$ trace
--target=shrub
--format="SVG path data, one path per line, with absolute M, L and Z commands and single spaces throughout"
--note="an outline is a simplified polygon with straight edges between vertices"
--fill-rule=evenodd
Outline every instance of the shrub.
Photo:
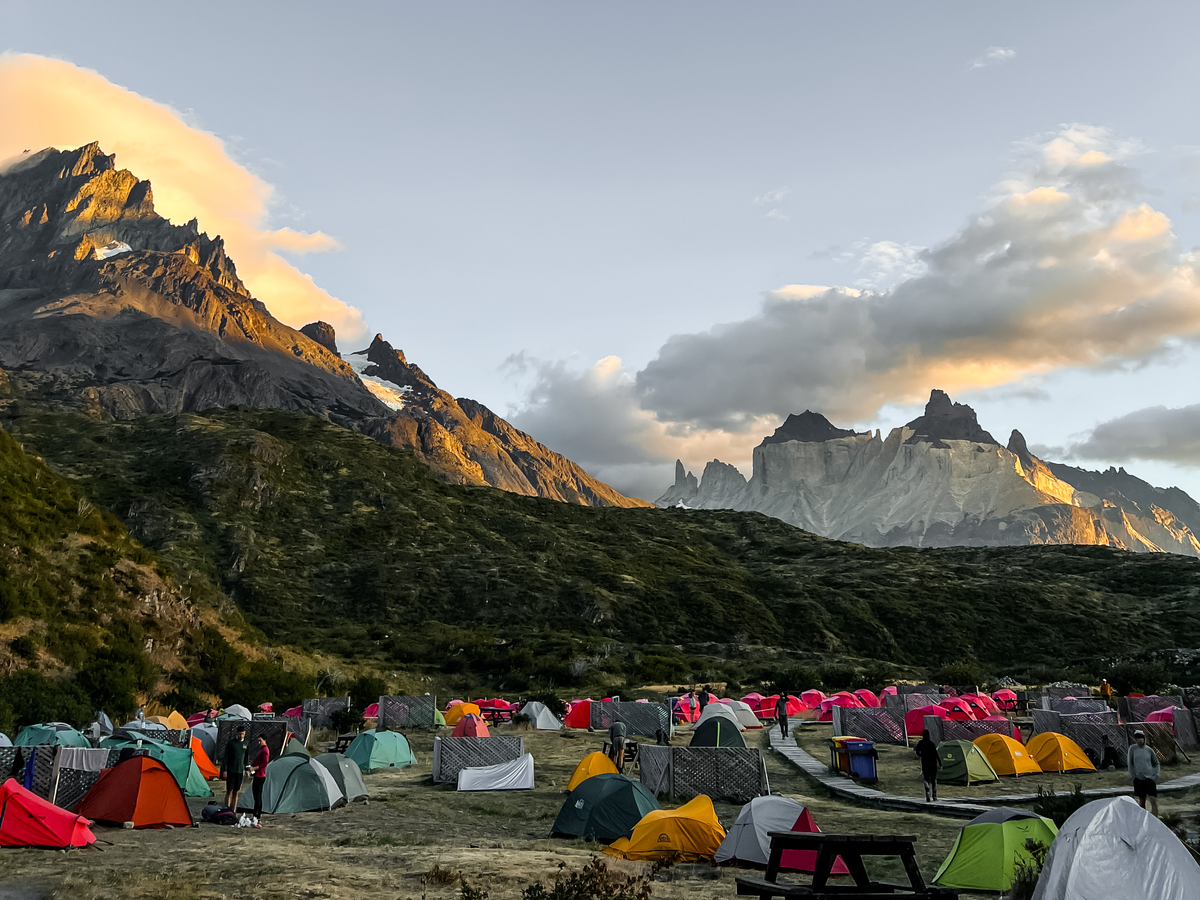
M 1004 896 L 1006 900 L 1031 900 L 1035 891 L 1045 859 L 1049 851 L 1049 847 L 1043 843 L 1030 839 L 1026 841 L 1025 848 L 1029 855 L 1029 859 L 1019 858 L 1016 862 L 1014 869 L 1014 878 L 1010 890 Z
M 1160 662 L 1149 660 L 1128 660 L 1119 663 L 1110 668 L 1104 676 L 1109 682 L 1115 692 L 1119 694 L 1139 693 L 1150 694 L 1157 693 L 1168 681 L 1166 667 Z
M 972 685 L 979 686 L 986 682 L 986 674 L 978 663 L 973 661 L 959 660 L 942 666 L 933 676 L 937 684 L 957 686 Z
M 340 734 L 355 732 L 361 729 L 364 723 L 364 718 L 361 710 L 352 706 L 347 708 L 337 710 L 330 714 L 330 722 L 332 726 Z
M 560 861 L 558 873 L 549 887 L 540 882 L 536 882 L 523 889 L 521 895 L 522 900 L 650 900 L 654 872 L 661 866 L 656 865 L 649 874 L 626 876 L 610 872 L 604 862 L 598 857 L 594 857 L 581 871 L 565 873 L 566 864 Z
M 1039 784 L 1037 791 L 1037 799 L 1033 806 L 1033 811 L 1039 815 L 1052 820 L 1060 829 L 1070 815 L 1083 806 L 1087 801 L 1082 792 L 1082 784 L 1075 781 L 1073 791 L 1069 794 L 1056 794 L 1052 788 L 1048 789 Z

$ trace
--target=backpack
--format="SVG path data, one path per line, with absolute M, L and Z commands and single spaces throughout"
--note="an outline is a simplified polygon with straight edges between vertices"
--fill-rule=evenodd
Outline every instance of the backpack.
M 237 820 L 237 815 L 234 810 L 229 807 L 221 806 L 213 803 L 208 805 L 201 811 L 201 820 L 215 824 L 231 826 L 236 824 Z

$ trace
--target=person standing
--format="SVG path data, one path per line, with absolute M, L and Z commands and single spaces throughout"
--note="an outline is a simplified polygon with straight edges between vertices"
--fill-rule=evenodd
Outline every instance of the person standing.
M 254 827 L 261 827 L 260 820 L 262 813 L 262 798 L 270 755 L 265 738 L 260 735 L 257 739 L 257 752 L 250 766 L 252 778 L 252 790 L 254 803 L 253 816 Z
M 937 801 L 937 776 L 941 763 L 936 745 L 931 740 L 929 730 L 923 730 L 921 739 L 916 746 L 915 753 L 920 758 L 926 798 L 926 802 Z
M 1129 748 L 1127 755 L 1127 765 L 1129 774 L 1133 782 L 1133 790 L 1140 806 L 1145 809 L 1149 797 L 1152 815 L 1158 816 L 1157 790 L 1156 783 L 1160 775 L 1161 768 L 1157 755 L 1152 747 L 1148 746 L 1144 731 L 1138 729 L 1135 733 L 1135 744 Z
M 781 692 L 776 702 L 775 712 L 782 738 L 788 737 L 788 713 L 787 709 L 788 703 L 788 696 L 786 692 Z
M 707 687 L 699 689 L 697 693 L 698 714 L 702 716 L 709 701 Z
M 236 812 L 239 796 L 243 781 L 247 758 L 248 748 L 246 738 L 246 728 L 243 724 L 236 727 L 235 738 L 228 741 L 226 745 L 222 765 L 222 778 L 226 781 L 225 805 Z
M 616 767 L 619 773 L 623 773 L 627 727 L 625 723 L 620 721 L 614 721 L 609 727 L 610 758 Z
M 1107 679 L 1103 679 L 1100 688 L 1100 695 L 1104 702 L 1111 705 L 1112 695 L 1112 688 Z

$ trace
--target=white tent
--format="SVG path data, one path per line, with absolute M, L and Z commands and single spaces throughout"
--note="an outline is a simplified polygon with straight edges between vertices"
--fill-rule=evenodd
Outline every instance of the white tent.
M 693 725 L 693 730 L 703 723 L 715 717 L 720 717 L 728 720 L 737 727 L 739 731 L 743 731 L 747 728 L 739 720 L 734 710 L 726 704 L 713 702 L 708 704 L 699 718 Z
M 714 863 L 718 864 L 739 862 L 748 864 L 765 866 L 768 862 L 770 853 L 770 831 L 792 831 L 804 815 L 806 808 L 802 803 L 789 798 L 768 795 L 755 798 L 743 806 L 734 825 L 730 829 L 714 857 Z
M 529 718 L 536 730 L 559 730 L 563 729 L 563 723 L 543 704 L 537 701 L 529 701 L 521 708 L 520 714 Z
M 457 791 L 533 790 L 534 786 L 534 762 L 531 754 L 527 753 L 517 759 L 496 765 L 461 769 L 458 775 Z
M 0 747 L 9 747 L 13 746 L 12 742 L 6 734 L 0 733 Z
M 1200 900 L 1200 867 L 1177 837 L 1155 817 L 1139 807 L 1133 799 L 1125 796 L 1089 802 L 1071 815 L 1060 829 L 1050 848 L 1032 900 L 1132 900 L 1146 898 L 1157 900 Z
M 723 705 L 727 706 L 732 709 L 739 723 L 746 729 L 762 729 L 762 723 L 757 717 L 749 705 L 742 701 L 730 699 L 725 699 L 718 701 Z
M 218 717 L 222 719 L 239 718 L 248 721 L 252 721 L 252 715 L 249 709 L 244 706 L 238 704 L 234 704 L 225 708 L 224 713 Z

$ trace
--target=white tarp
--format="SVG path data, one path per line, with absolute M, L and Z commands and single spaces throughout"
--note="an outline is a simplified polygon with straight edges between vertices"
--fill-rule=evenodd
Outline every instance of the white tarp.
M 723 705 L 727 706 L 732 709 L 740 725 L 748 729 L 758 729 L 763 727 L 761 722 L 754 713 L 750 706 L 742 701 L 729 699 L 718 701 Z
M 530 790 L 534 789 L 534 762 L 531 754 L 527 753 L 515 760 L 486 767 L 464 768 L 459 771 L 457 791 Z
M 1141 808 L 1132 798 L 1125 796 L 1089 802 L 1071 815 L 1060 829 L 1052 844 L 1032 900 L 1196 900 L 1200 900 L 1200 867 L 1177 837 L 1155 817 Z
M 735 711 L 726 704 L 714 702 L 710 702 L 693 726 L 693 731 L 703 723 L 715 717 L 725 718 L 737 727 L 739 732 L 746 730 L 746 727 L 739 721 Z
M 537 701 L 530 701 L 521 708 L 520 714 L 528 717 L 536 730 L 559 730 L 563 729 L 563 723 L 543 704 Z
M 735 823 L 725 837 L 714 857 L 714 863 L 719 864 L 735 861 L 765 866 L 768 862 L 770 853 L 770 831 L 791 831 L 805 811 L 804 805 L 793 799 L 776 796 L 759 796 L 743 806 Z

